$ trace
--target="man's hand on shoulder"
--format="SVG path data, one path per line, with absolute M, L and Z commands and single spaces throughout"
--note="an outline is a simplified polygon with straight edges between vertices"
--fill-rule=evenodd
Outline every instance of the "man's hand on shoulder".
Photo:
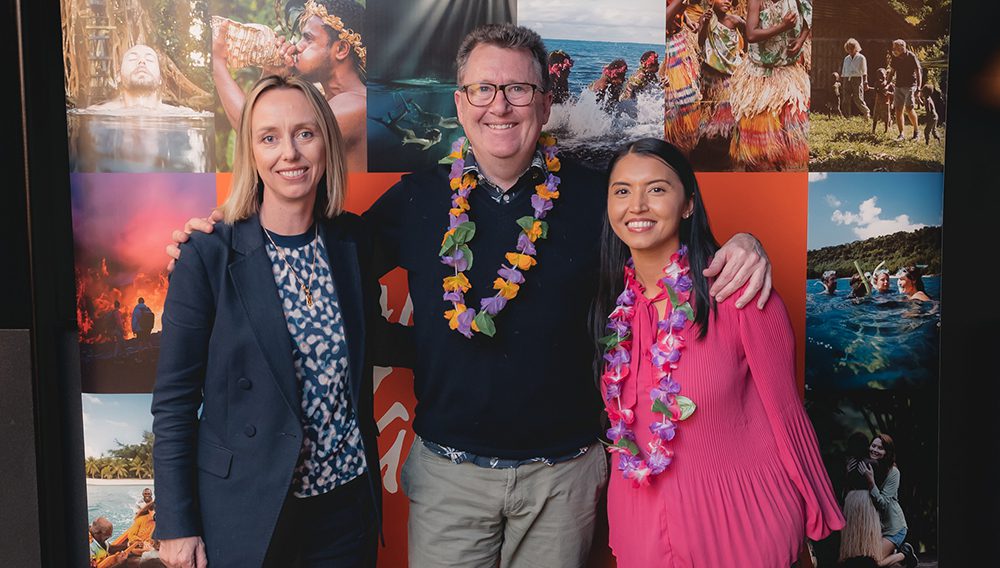
M 735 304 L 737 308 L 742 308 L 759 292 L 757 307 L 762 310 L 771 292 L 772 286 L 771 264 L 760 242 L 749 233 L 737 233 L 717 251 L 711 263 L 702 273 L 708 278 L 716 277 L 708 293 L 719 302 L 723 301 L 746 284 L 747 288 Z
M 209 233 L 213 232 L 215 223 L 222 220 L 223 216 L 221 210 L 215 209 L 207 218 L 191 218 L 185 224 L 183 229 L 179 230 L 174 230 L 171 235 L 172 243 L 166 247 L 166 252 L 171 258 L 167 266 L 168 273 L 173 271 L 176 262 L 180 257 L 181 252 L 179 246 L 188 241 L 192 232 L 197 231 L 205 233 Z
M 192 536 L 173 539 L 166 539 L 161 541 L 159 552 L 161 562 L 170 568 L 207 568 L 208 564 L 204 542 L 200 536 Z

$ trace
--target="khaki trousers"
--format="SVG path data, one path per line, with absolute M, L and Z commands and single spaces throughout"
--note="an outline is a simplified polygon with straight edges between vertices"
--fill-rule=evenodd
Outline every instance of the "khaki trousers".
M 583 456 L 550 466 L 543 463 L 532 463 L 509 469 L 488 469 L 469 463 L 456 464 L 432 452 L 417 438 L 402 468 L 401 481 L 409 500 L 408 543 L 409 566 L 413 568 L 443 568 L 448 567 L 481 568 L 576 568 L 584 566 L 590 553 L 598 501 L 608 480 L 608 460 L 602 446 L 597 442 Z

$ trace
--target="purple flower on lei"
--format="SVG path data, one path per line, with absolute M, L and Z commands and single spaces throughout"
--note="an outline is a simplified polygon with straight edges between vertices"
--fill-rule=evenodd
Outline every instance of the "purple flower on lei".
M 470 308 L 459 314 L 457 319 L 458 323 L 458 331 L 468 338 L 472 338 L 472 331 L 471 326 L 476 314 L 474 309 Z
M 636 456 L 633 456 L 626 453 L 621 453 L 620 455 L 618 468 L 623 474 L 626 479 L 628 479 L 631 472 L 641 468 L 644 464 L 642 459 Z
M 634 433 L 630 431 L 623 421 L 619 421 L 606 431 L 607 437 L 614 442 L 618 442 L 622 438 L 630 440 L 634 440 Z
M 517 242 L 517 250 L 522 253 L 528 255 L 536 255 L 536 250 L 534 244 L 530 240 L 526 234 L 522 231 L 519 236 Z
M 449 177 L 454 178 L 460 177 L 463 173 L 465 162 L 463 158 L 457 158 L 452 162 Z
M 627 364 L 630 360 L 630 356 L 627 350 L 619 345 L 604 355 L 604 360 L 607 361 L 612 368 L 621 366 Z
M 668 419 L 662 422 L 653 422 L 649 427 L 650 431 L 659 438 L 664 441 L 671 441 L 674 437 L 676 433 L 676 425 Z
M 481 299 L 481 310 L 492 316 L 497 315 L 505 306 L 507 302 L 507 299 L 500 295 L 496 295 L 492 297 Z
M 464 296 L 460 290 L 456 290 L 454 291 L 446 292 L 443 296 L 443 300 L 454 303 L 459 304 L 464 303 Z
M 502 278 L 519 285 L 525 281 L 523 274 L 515 268 L 509 268 L 505 266 L 498 270 L 497 274 Z
M 455 268 L 458 271 L 465 271 L 468 267 L 468 261 L 464 256 L 463 252 L 459 249 L 456 249 L 453 255 L 447 255 L 442 257 L 442 263 Z
M 449 229 L 454 229 L 464 222 L 468 222 L 469 218 L 467 214 L 464 213 L 456 217 L 449 215 Z
M 531 196 L 531 203 L 534 210 L 535 218 L 542 219 L 548 211 L 553 208 L 553 204 L 551 200 L 544 199 L 538 195 L 535 194 Z
M 620 337 L 624 337 L 630 329 L 629 323 L 618 319 L 610 320 L 607 325 L 607 329 L 612 331 Z
M 618 305 L 632 306 L 634 303 L 636 297 L 634 291 L 627 287 L 618 297 L 616 301 Z
M 612 382 L 607 384 L 605 388 L 605 399 L 610 401 L 620 396 L 621 392 L 621 383 L 616 383 Z
M 647 463 L 650 468 L 652 474 L 657 475 L 661 473 L 670 465 L 672 458 L 663 452 L 655 452 L 650 454 L 647 460 Z

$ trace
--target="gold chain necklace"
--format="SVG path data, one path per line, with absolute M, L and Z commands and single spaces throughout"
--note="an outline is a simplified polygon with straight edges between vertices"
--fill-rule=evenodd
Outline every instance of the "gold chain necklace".
M 275 249 L 279 257 L 284 263 L 295 280 L 299 285 L 301 291 L 306 297 L 307 306 L 311 309 L 314 305 L 313 294 L 312 296 L 311 288 L 315 274 L 316 257 L 318 256 L 318 244 L 313 253 L 312 264 L 309 275 L 308 283 L 303 282 L 280 248 L 275 242 L 271 236 L 269 231 L 265 228 L 265 234 L 272 245 Z M 318 241 L 318 224 L 315 224 L 315 234 L 313 242 Z

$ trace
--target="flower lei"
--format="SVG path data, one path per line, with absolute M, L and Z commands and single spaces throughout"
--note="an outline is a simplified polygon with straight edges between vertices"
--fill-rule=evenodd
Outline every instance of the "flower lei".
M 662 420 L 652 423 L 649 427 L 654 436 L 648 444 L 648 453 L 644 456 L 631 427 L 635 418 L 634 411 L 621 398 L 623 384 L 629 377 L 629 367 L 632 339 L 632 320 L 634 316 L 635 288 L 642 286 L 636 281 L 634 266 L 630 258 L 624 269 L 625 289 L 617 299 L 615 308 L 609 316 L 607 328 L 613 332 L 600 340 L 605 348 L 605 365 L 602 381 L 606 410 L 612 426 L 606 433 L 612 443 L 607 451 L 619 454 L 618 470 L 637 487 L 648 485 L 650 477 L 660 475 L 670 464 L 675 453 L 664 445 L 676 436 L 677 422 L 689 418 L 695 409 L 695 404 L 688 398 L 680 395 L 681 386 L 671 375 L 678 365 L 685 340 L 677 333 L 695 316 L 689 300 L 693 283 L 690 277 L 686 245 L 672 255 L 657 284 L 668 295 L 669 307 L 664 319 L 657 321 L 656 339 L 649 349 L 649 356 L 654 368 L 653 377 L 655 382 L 649 392 L 653 412 L 662 416 Z
M 454 268 L 454 275 L 443 278 L 444 299 L 454 307 L 443 314 L 450 328 L 470 339 L 475 331 L 491 337 L 495 335 L 494 317 L 517 295 L 520 286 L 525 280 L 522 273 L 537 264 L 535 243 L 538 238 L 547 238 L 548 224 L 542 220 L 553 207 L 553 200 L 558 198 L 560 179 L 552 174 L 560 169 L 555 138 L 544 132 L 539 139 L 548 172 L 546 179 L 535 187 L 535 194 L 530 198 L 535 215 L 521 217 L 516 222 L 521 229 L 516 242 L 515 251 L 506 253 L 505 258 L 508 264 L 502 264 L 492 288 L 498 291 L 493 296 L 482 299 L 479 312 L 465 304 L 464 295 L 472 286 L 464 272 L 473 265 L 473 255 L 469 245 L 475 235 L 476 225 L 469 218 L 467 213 L 470 209 L 469 194 L 476 186 L 476 176 L 471 173 L 462 174 L 468 145 L 465 138 L 458 139 L 452 146 L 452 153 L 441 163 L 451 163 L 450 186 L 453 192 L 449 214 L 449 226 L 444 236 L 439 254 L 442 263 Z

